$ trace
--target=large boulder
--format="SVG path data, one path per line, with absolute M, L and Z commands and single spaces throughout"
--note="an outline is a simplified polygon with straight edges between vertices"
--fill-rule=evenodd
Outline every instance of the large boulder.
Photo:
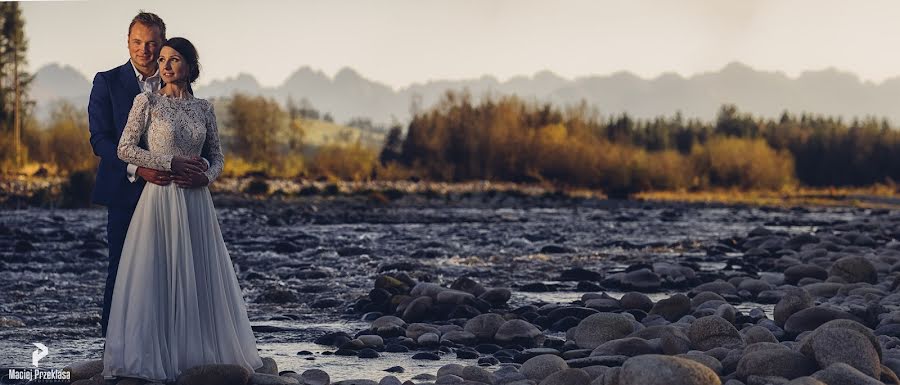
M 606 342 L 616 339 L 622 338 L 634 332 L 634 326 L 631 319 L 625 315 L 613 313 L 598 313 L 587 317 L 580 322 L 573 331 L 572 338 L 578 347 L 585 349 L 593 349 Z
M 736 372 L 738 377 L 745 380 L 750 376 L 777 376 L 785 378 L 789 380 L 800 377 L 809 375 L 815 372 L 818 368 L 813 360 L 800 353 L 786 349 L 766 349 L 743 354 L 738 363 Z
M 192 367 L 185 370 L 176 378 L 176 385 L 206 385 L 210 384 L 233 385 L 245 385 L 249 380 L 251 372 L 239 365 L 229 364 L 209 364 Z
M 728 348 L 728 349 L 744 347 L 744 342 L 740 333 L 730 322 L 721 317 L 713 315 L 700 318 L 694 321 L 691 325 L 688 331 L 688 336 L 694 349 L 705 351 L 718 347 Z
M 712 369 L 695 361 L 678 357 L 659 355 L 643 355 L 629 358 L 623 365 L 618 377 L 618 385 L 721 385 L 721 380 Z

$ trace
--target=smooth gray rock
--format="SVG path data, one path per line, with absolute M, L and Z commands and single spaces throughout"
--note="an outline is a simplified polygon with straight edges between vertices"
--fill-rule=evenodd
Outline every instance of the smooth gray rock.
M 801 345 L 801 351 L 815 359 L 819 367 L 826 368 L 835 363 L 846 363 L 872 378 L 880 378 L 881 372 L 881 363 L 877 352 L 869 339 L 860 332 L 848 328 L 836 327 L 825 327 L 816 330 L 804 339 Z
M 657 314 L 669 321 L 673 322 L 690 313 L 691 305 L 690 299 L 686 296 L 682 294 L 676 294 L 668 298 L 660 300 L 651 308 L 649 314 Z
M 551 374 L 569 368 L 564 359 L 555 355 L 546 354 L 534 357 L 524 362 L 519 370 L 523 374 L 529 379 L 539 382 Z
M 785 323 L 784 330 L 788 335 L 795 336 L 805 331 L 811 331 L 830 321 L 840 319 L 846 319 L 860 322 L 859 318 L 847 312 L 840 310 L 822 306 L 818 306 L 801 310 L 790 316 Z
M 622 355 L 630 357 L 645 354 L 658 354 L 662 353 L 658 344 L 653 344 L 649 341 L 640 338 L 632 337 L 626 337 L 624 338 L 608 341 L 600 345 L 591 352 L 591 356 L 605 356 Z
M 643 355 L 631 358 L 624 363 L 618 377 L 618 385 L 721 385 L 721 380 L 713 370 L 702 364 L 692 360 L 677 357 L 660 355 Z
M 811 376 L 829 385 L 885 385 L 882 382 L 866 375 L 848 364 L 842 363 L 834 363 L 826 368 L 815 373 Z
M 507 321 L 501 315 L 493 313 L 485 313 L 472 318 L 465 323 L 464 330 L 474 335 L 481 340 L 492 340 L 498 329 Z
M 783 327 L 788 318 L 795 313 L 804 309 L 812 307 L 814 304 L 812 297 L 804 288 L 790 288 L 785 291 L 785 295 L 779 300 L 774 309 L 774 321 L 778 326 Z
M 310 369 L 305 371 L 301 375 L 302 380 L 301 382 L 307 385 L 330 385 L 330 376 L 326 372 L 319 369 Z
M 582 320 L 574 329 L 572 336 L 574 341 L 578 347 L 585 349 L 593 349 L 608 341 L 625 337 L 635 331 L 631 319 L 623 315 L 614 313 L 598 313 L 590 316 Z
M 744 354 L 739 361 L 737 367 L 737 377 L 741 379 L 746 379 L 750 376 L 776 376 L 785 378 L 791 380 L 800 377 L 809 375 L 815 372 L 818 368 L 815 361 L 804 355 L 797 352 L 785 349 L 767 349 Z
M 578 369 L 570 368 L 557 371 L 549 375 L 538 384 L 542 385 L 589 385 L 592 379 L 584 370 Z
M 210 384 L 233 385 L 245 385 L 249 380 L 251 374 L 248 370 L 241 366 L 232 364 L 210 364 L 192 367 L 185 370 L 176 378 L 176 385 L 206 385 Z
M 760 342 L 765 342 L 778 343 L 778 340 L 770 330 L 761 326 L 754 325 L 741 331 L 744 340 L 747 345 Z
M 542 345 L 546 337 L 537 327 L 526 321 L 517 319 L 507 321 L 501 325 L 494 337 L 497 342 L 501 344 L 518 344 L 528 348 Z
M 694 349 L 704 351 L 719 347 L 731 348 L 744 347 L 744 342 L 742 337 L 736 328 L 729 321 L 717 316 L 707 316 L 695 320 L 691 325 L 688 331 L 688 336 Z
M 251 375 L 248 384 L 251 385 L 285 385 L 300 384 L 299 380 L 290 377 L 261 373 L 257 372 L 252 374 Z
M 872 284 L 877 283 L 877 272 L 873 264 L 867 258 L 860 256 L 848 256 L 839 259 L 833 263 L 829 269 L 829 277 L 838 277 L 849 283 L 864 282 Z
M 679 354 L 675 356 L 692 360 L 700 363 L 708 367 L 713 370 L 717 374 L 722 374 L 723 366 L 719 360 L 714 357 L 705 354 L 699 353 L 692 353 Z
M 73 363 L 61 369 L 70 373 L 70 380 L 74 382 L 75 381 L 85 379 L 89 379 L 98 374 L 102 373 L 104 367 L 102 360 L 91 360 L 87 361 L 81 361 Z

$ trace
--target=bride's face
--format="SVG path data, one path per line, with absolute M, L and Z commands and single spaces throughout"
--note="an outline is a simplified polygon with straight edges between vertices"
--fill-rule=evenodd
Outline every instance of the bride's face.
M 189 76 L 189 67 L 180 54 L 176 50 L 168 46 L 166 46 L 161 49 L 159 59 L 158 59 L 160 75 L 161 79 L 166 83 L 174 83 L 180 81 L 184 81 L 186 82 Z

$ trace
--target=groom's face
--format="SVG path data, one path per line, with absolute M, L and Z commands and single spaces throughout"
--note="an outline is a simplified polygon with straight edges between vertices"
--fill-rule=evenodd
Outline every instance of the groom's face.
M 140 69 L 155 70 L 157 64 L 156 63 L 162 43 L 162 36 L 158 27 L 154 26 L 148 26 L 138 22 L 134 24 L 129 32 L 128 41 L 129 50 L 132 62 Z

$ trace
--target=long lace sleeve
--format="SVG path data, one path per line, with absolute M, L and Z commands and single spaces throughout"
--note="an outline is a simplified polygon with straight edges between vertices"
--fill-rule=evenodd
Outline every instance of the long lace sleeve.
M 126 162 L 142 167 L 166 171 L 171 171 L 171 162 L 174 155 L 159 154 L 153 153 L 139 146 L 140 139 L 148 131 L 150 110 L 149 96 L 147 92 L 136 95 L 125 126 L 117 147 L 117 154 L 119 158 Z
M 218 132 L 216 119 L 213 106 L 211 102 L 207 101 L 207 127 L 206 136 L 201 155 L 210 162 L 209 168 L 204 173 L 207 177 L 210 183 L 220 175 L 223 169 L 224 163 L 224 157 L 221 150 Z

